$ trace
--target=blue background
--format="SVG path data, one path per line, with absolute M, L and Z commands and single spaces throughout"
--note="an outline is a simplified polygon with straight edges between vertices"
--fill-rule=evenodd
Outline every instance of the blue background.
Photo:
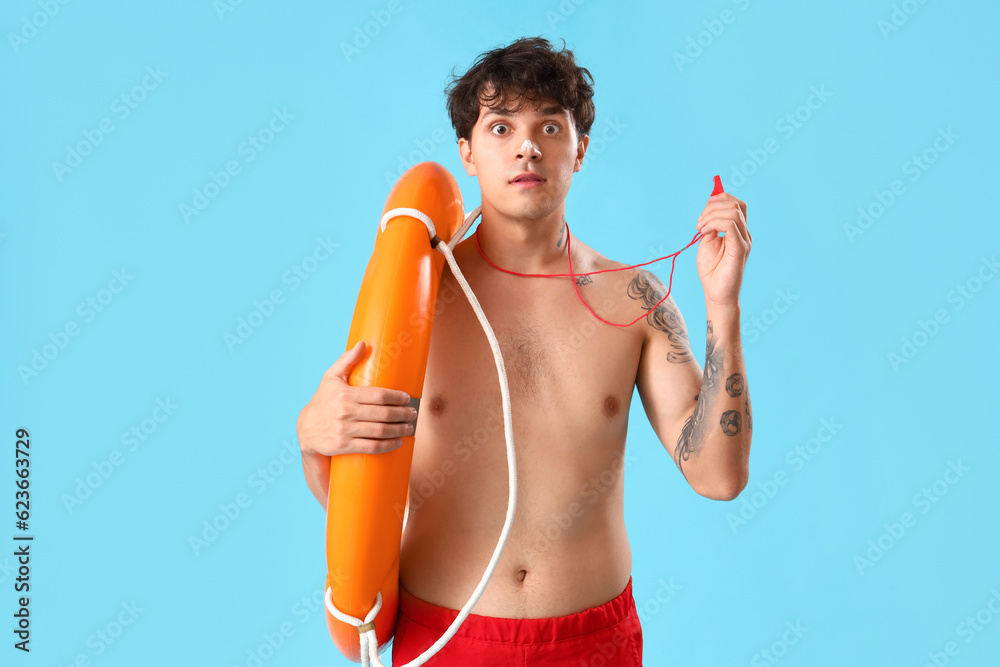
M 303 481 L 294 421 L 342 349 L 384 197 L 401 168 L 423 159 L 438 160 L 456 174 L 469 210 L 479 202 L 477 182 L 462 171 L 442 95 L 450 70 L 464 71 L 480 53 L 525 35 L 564 39 L 596 81 L 595 140 L 568 198 L 567 215 L 575 234 L 616 260 L 637 263 L 678 250 L 690 240 L 715 174 L 747 204 L 754 241 L 741 293 L 744 351 L 755 416 L 750 485 L 735 502 L 709 501 L 689 489 L 638 408 L 630 417 L 625 508 L 648 665 L 922 665 L 954 641 L 950 665 L 995 665 L 1000 651 L 1000 606 L 996 504 L 996 335 L 1000 285 L 988 263 L 999 252 L 991 201 L 998 175 L 995 2 L 787 2 L 637 3 L 555 0 L 498 4 L 382 2 L 71 2 L 17 0 L 2 5 L 3 216 L 0 225 L 2 300 L 2 542 L 13 545 L 13 446 L 18 426 L 32 431 L 32 652 L 13 650 L 13 547 L 0 550 L 3 664 L 69 665 L 81 655 L 95 665 L 246 665 L 268 633 L 293 630 L 264 665 L 344 664 L 315 605 L 325 574 L 322 511 Z M 705 303 L 691 250 L 678 259 L 673 292 L 702 361 Z M 243 343 L 228 347 L 225 337 L 276 289 L 282 300 Z M 198 549 L 189 542 L 242 494 L 249 502 L 224 530 Z M 195 216 L 181 213 L 231 160 L 239 168 Z M 322 242 L 337 247 L 298 284 L 287 278 Z M 110 645 L 97 638 L 124 610 L 132 604 L 134 620 Z M 81 143 L 86 154 L 68 171 L 54 166 Z M 35 375 L 21 373 L 45 349 L 50 357 Z M 158 400 L 176 406 L 162 423 L 153 422 Z M 122 441 L 123 433 L 146 424 L 145 441 Z M 258 133 L 271 142 L 252 152 L 244 142 Z M 873 216 L 858 227 L 859 208 Z

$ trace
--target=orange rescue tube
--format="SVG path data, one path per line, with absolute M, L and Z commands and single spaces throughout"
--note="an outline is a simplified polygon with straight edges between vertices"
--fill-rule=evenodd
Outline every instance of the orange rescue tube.
M 382 605 L 374 621 L 380 651 L 394 635 L 398 602 L 399 554 L 413 450 L 413 436 L 407 436 L 401 447 L 389 453 L 337 455 L 331 458 L 326 530 L 327 582 L 333 603 L 340 611 L 362 620 L 375 605 L 377 592 L 382 594 Z M 366 343 L 366 355 L 347 378 L 351 386 L 377 386 L 404 391 L 417 400 L 421 396 L 438 288 L 446 259 L 432 247 L 428 228 L 416 218 L 405 216 L 392 219 L 377 232 L 374 250 L 363 278 L 347 342 L 349 350 L 361 339 Z M 383 213 L 396 208 L 414 208 L 430 217 L 442 242 L 448 242 L 464 222 L 462 195 L 452 175 L 438 162 L 422 162 L 409 169 L 399 178 L 388 196 Z M 325 615 L 330 635 L 340 652 L 350 660 L 361 662 L 358 629 L 334 617 L 327 608 Z

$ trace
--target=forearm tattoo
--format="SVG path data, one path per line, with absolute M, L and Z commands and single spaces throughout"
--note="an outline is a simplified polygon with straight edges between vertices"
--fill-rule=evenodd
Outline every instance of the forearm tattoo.
M 682 428 L 675 452 L 676 463 L 683 473 L 682 462 L 687 461 L 692 453 L 698 453 L 704 445 L 706 434 L 705 415 L 717 401 L 719 392 L 718 387 L 718 379 L 723 369 L 723 354 L 717 347 L 711 319 L 707 323 L 707 333 L 706 356 L 701 390 L 698 395 L 695 409 Z M 725 415 L 723 421 L 725 430 Z
M 720 424 L 724 433 L 728 436 L 735 436 L 740 432 L 741 424 L 741 416 L 739 410 L 729 410 L 724 412 L 720 420 Z M 743 394 L 744 388 L 744 380 L 742 374 L 738 373 L 734 373 L 727 378 L 726 383 L 726 392 L 732 397 L 738 397 Z
M 745 399 L 745 411 L 747 418 L 747 426 L 748 430 L 752 431 L 752 424 L 753 424 L 749 392 L 747 392 Z
M 667 353 L 667 360 L 672 363 L 686 363 L 694 360 L 690 347 L 685 327 L 677 309 L 669 299 L 654 308 L 654 305 L 662 299 L 666 291 L 661 281 L 648 271 L 641 269 L 628 286 L 627 292 L 630 297 L 641 302 L 643 308 L 648 311 L 646 319 L 651 326 L 666 333 L 672 349 Z
M 738 373 L 734 373 L 727 379 L 726 386 L 726 390 L 729 395 L 733 397 L 738 397 L 743 393 L 744 387 L 744 380 L 742 374 Z
M 734 436 L 738 434 L 740 430 L 740 413 L 736 410 L 729 410 L 724 412 L 720 420 L 720 424 L 724 433 L 728 436 Z

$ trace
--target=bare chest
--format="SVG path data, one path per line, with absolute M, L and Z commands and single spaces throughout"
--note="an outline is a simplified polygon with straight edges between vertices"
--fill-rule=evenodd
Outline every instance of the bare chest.
M 543 279 L 520 279 L 533 284 L 513 286 L 509 280 L 491 286 L 484 281 L 473 287 L 498 340 L 513 404 L 524 419 L 534 422 L 540 417 L 561 422 L 560 415 L 586 426 L 606 427 L 625 417 L 635 381 L 641 343 L 631 331 L 609 326 L 595 318 L 577 298 L 569 280 Z M 462 407 L 477 414 L 489 406 L 500 406 L 500 380 L 490 345 L 474 312 L 452 277 L 446 273 L 439 295 L 424 390 L 426 405 L 431 417 L 442 417 L 449 406 Z M 614 311 L 615 299 L 606 293 L 591 292 L 591 306 L 597 313 Z

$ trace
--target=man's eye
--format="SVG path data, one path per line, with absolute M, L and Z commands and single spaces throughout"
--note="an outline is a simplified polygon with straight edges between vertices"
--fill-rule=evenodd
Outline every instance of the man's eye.
M 545 133 L 548 134 L 554 134 L 558 132 L 559 131 L 559 127 L 558 126 L 553 124 L 550 124 L 545 126 Z
M 499 124 L 491 128 L 492 132 L 497 135 L 504 135 L 508 133 L 507 125 Z

